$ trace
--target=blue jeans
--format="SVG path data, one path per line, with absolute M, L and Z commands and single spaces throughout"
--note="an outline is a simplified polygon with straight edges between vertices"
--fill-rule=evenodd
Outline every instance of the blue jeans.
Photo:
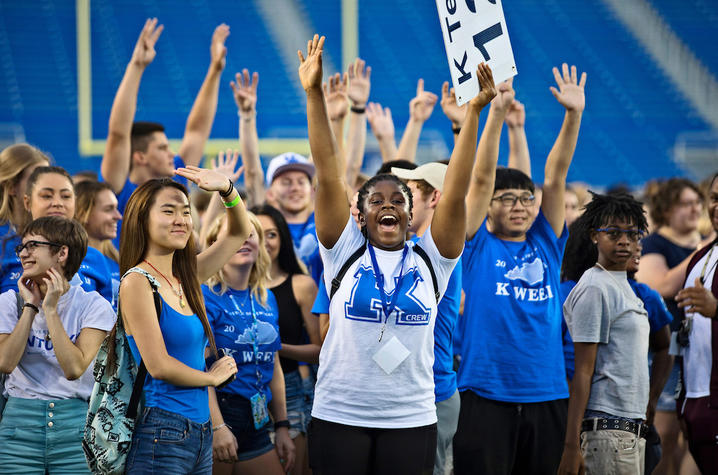
M 225 423 L 229 425 L 231 431 L 235 437 L 238 445 L 237 454 L 238 461 L 246 461 L 260 456 L 274 449 L 269 433 L 270 423 L 265 424 L 261 429 L 255 429 L 253 419 L 250 401 L 239 395 L 222 392 L 217 392 L 218 404 Z
M 0 473 L 5 474 L 42 475 L 46 473 L 57 474 L 90 474 L 81 445 L 84 429 L 88 403 L 79 399 L 46 400 L 17 398 L 9 397 L 0 424 Z
M 302 434 L 306 434 L 307 429 L 306 412 L 307 399 L 304 390 L 304 384 L 298 370 L 284 374 L 287 416 L 290 423 L 289 435 L 293 439 Z
M 132 443 L 125 470 L 127 474 L 212 474 L 212 434 L 210 421 L 200 424 L 174 413 L 157 408 L 145 408 L 133 436 Z

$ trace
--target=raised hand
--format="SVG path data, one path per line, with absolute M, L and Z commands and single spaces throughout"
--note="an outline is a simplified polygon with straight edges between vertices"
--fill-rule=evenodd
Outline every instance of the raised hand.
M 579 81 L 577 77 L 577 71 L 576 66 L 571 65 L 569 74 L 569 68 L 567 64 L 563 62 L 562 67 L 562 75 L 556 67 L 552 69 L 558 88 L 550 87 L 552 93 L 559 103 L 569 111 L 582 112 L 585 107 L 585 98 L 584 89 L 587 77 L 587 73 L 583 72 Z
M 466 109 L 466 105 L 459 106 L 457 103 L 454 88 L 449 88 L 449 82 L 445 81 L 442 86 L 442 95 L 440 103 L 442 109 L 447 118 L 452 122 L 453 127 L 461 127 L 465 117 Z
M 240 73 L 235 73 L 235 81 L 231 81 L 230 85 L 232 89 L 235 102 L 238 108 L 239 112 L 243 114 L 252 113 L 256 111 L 257 98 L 258 76 L 258 72 L 253 72 L 250 82 L 249 72 L 246 68 Z
M 59 298 L 66 292 L 69 290 L 69 283 L 59 271 L 51 267 L 47 272 L 47 276 L 43 278 L 43 282 L 46 287 L 46 292 L 42 303 L 43 309 L 46 314 L 50 311 L 56 309 Z
M 492 72 L 488 64 L 482 62 L 477 67 L 476 73 L 480 88 L 479 94 L 469 102 L 470 106 L 476 110 L 480 110 L 497 97 L 497 90 L 493 78 Z M 514 99 L 512 95 L 510 99 Z
M 525 123 L 525 107 L 520 101 L 514 100 L 511 104 L 506 115 L 505 120 L 507 126 L 511 128 L 518 127 L 524 127 Z
M 348 77 L 346 72 L 343 76 L 337 73 L 330 77 L 328 83 L 323 83 L 323 88 L 327 103 L 327 109 L 330 121 L 335 121 L 343 119 L 346 115 L 348 111 L 347 81 Z
M 219 173 L 220 173 L 234 182 L 236 182 L 243 172 L 245 167 L 243 165 L 235 170 L 239 157 L 239 151 L 237 150 L 228 149 L 225 151 L 219 151 L 218 156 L 213 161 L 213 169 Z
M 141 67 L 145 67 L 152 62 L 156 54 L 154 47 L 159 37 L 163 30 L 163 25 L 158 26 L 158 22 L 157 18 L 150 18 L 152 19 L 147 19 L 135 46 L 131 59 L 131 63 Z
M 428 91 L 424 90 L 424 79 L 418 79 L 417 86 L 416 95 L 410 102 L 410 118 L 416 121 L 425 122 L 431 115 L 435 105 L 438 100 L 438 96 Z
M 300 81 L 305 91 L 312 89 L 321 89 L 323 71 L 322 66 L 322 54 L 325 37 L 315 34 L 312 40 L 309 40 L 307 44 L 307 54 L 306 59 L 300 49 L 297 53 L 300 61 L 299 72 Z
M 184 177 L 198 185 L 202 189 L 209 192 L 218 191 L 224 191 L 229 188 L 228 179 L 225 175 L 213 169 L 206 169 L 193 166 L 188 166 L 175 169 L 175 174 Z
M 225 46 L 225 42 L 230 33 L 229 26 L 223 23 L 215 28 L 212 38 L 210 47 L 211 59 L 211 66 L 217 70 L 223 70 L 226 63 L 226 56 L 227 50 Z
M 349 80 L 348 96 L 351 101 L 353 106 L 358 107 L 365 107 L 369 97 L 371 83 L 370 79 L 371 71 L 371 67 L 367 66 L 365 69 L 365 61 L 359 58 L 357 58 L 354 63 L 350 64 L 347 71 Z
M 514 100 L 515 92 L 512 86 L 513 78 L 509 78 L 509 79 L 498 84 L 496 88 L 497 92 L 496 96 L 492 101 L 492 108 L 494 108 L 504 115 L 507 114 Z
M 366 110 L 367 118 L 372 131 L 377 140 L 384 138 L 394 138 L 395 134 L 395 129 L 390 108 L 382 108 L 381 104 L 371 102 L 367 104 Z

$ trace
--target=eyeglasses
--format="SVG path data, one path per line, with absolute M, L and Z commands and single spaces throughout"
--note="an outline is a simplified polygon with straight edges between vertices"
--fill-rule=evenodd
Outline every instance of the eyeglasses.
M 511 193 L 507 193 L 491 199 L 494 201 L 500 201 L 503 206 L 509 208 L 515 206 L 516 202 L 520 201 L 523 206 L 528 207 L 532 206 L 535 202 L 535 196 L 531 194 L 524 194 L 520 196 L 517 196 Z
M 37 247 L 41 245 L 61 247 L 63 245 L 58 243 L 45 241 L 30 240 L 23 244 L 21 244 L 15 247 L 15 254 L 19 257 L 23 249 L 27 249 L 28 253 L 33 252 Z
M 629 240 L 634 242 L 638 240 L 643 237 L 644 233 L 643 231 L 634 229 L 628 229 L 626 230 L 618 228 L 612 227 L 607 228 L 599 228 L 594 231 L 598 232 L 602 232 L 606 233 L 609 238 L 614 241 L 619 240 L 621 236 L 625 234 Z

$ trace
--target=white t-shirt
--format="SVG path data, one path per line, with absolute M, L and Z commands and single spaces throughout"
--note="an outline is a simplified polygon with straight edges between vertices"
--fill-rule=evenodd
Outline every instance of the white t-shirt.
M 434 345 L 433 335 L 437 306 L 430 272 L 423 259 L 413 252 L 413 243 L 407 242 L 409 248 L 403 268 L 403 279 L 395 307 L 388 319 L 381 343 L 379 337 L 385 318 L 368 249 L 350 266 L 330 304 L 330 327 L 322 348 L 312 416 L 328 421 L 354 426 L 380 428 L 405 428 L 429 425 L 436 422 L 433 374 Z M 320 251 L 324 266 L 325 285 L 330 289 L 332 280 L 347 260 L 366 241 L 351 217 L 333 249 L 326 249 L 320 244 Z M 417 243 L 426 251 L 436 275 L 439 292 L 443 295 L 452 271 L 458 260 L 444 258 L 438 253 L 429 228 Z M 384 276 L 387 301 L 391 299 L 399 276 L 403 251 L 385 251 L 374 248 L 379 266 Z M 389 375 L 372 358 L 395 336 L 410 353 Z
M 71 381 L 66 378 L 54 353 L 52 341 L 48 339 L 48 329 L 44 313 L 40 305 L 40 312 L 35 316 L 24 353 L 18 365 L 5 381 L 5 394 L 13 397 L 44 400 L 76 398 L 88 400 L 91 394 L 94 383 L 93 372 L 94 360 L 79 379 Z M 92 328 L 108 331 L 113 328 L 116 316 L 109 302 L 103 298 L 96 291 L 87 292 L 79 286 L 71 286 L 67 293 L 61 296 L 57 306 L 59 317 L 69 338 L 74 342 L 83 328 Z M 11 334 L 18 321 L 16 290 L 10 290 L 0 294 L 0 334 Z
M 692 318 L 692 327 L 689 336 L 689 346 L 682 349 L 685 385 L 687 398 L 698 398 L 710 395 L 710 383 L 712 367 L 711 319 L 703 316 L 699 313 L 686 312 L 686 318 Z M 714 249 L 699 260 L 693 267 L 686 280 L 685 288 L 695 286 L 695 281 L 700 275 L 708 258 L 710 257 L 704 278 L 705 285 L 709 290 L 713 279 L 718 259 L 718 249 Z

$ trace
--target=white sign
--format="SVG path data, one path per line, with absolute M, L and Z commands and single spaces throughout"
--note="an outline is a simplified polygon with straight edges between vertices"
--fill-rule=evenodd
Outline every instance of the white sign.
M 476 69 L 479 63 L 486 61 L 492 70 L 494 80 L 497 84 L 517 74 L 517 72 L 502 6 L 501 0 L 436 0 L 449 66 L 458 104 L 462 105 L 476 96 L 479 91 L 478 81 L 475 76 Z

